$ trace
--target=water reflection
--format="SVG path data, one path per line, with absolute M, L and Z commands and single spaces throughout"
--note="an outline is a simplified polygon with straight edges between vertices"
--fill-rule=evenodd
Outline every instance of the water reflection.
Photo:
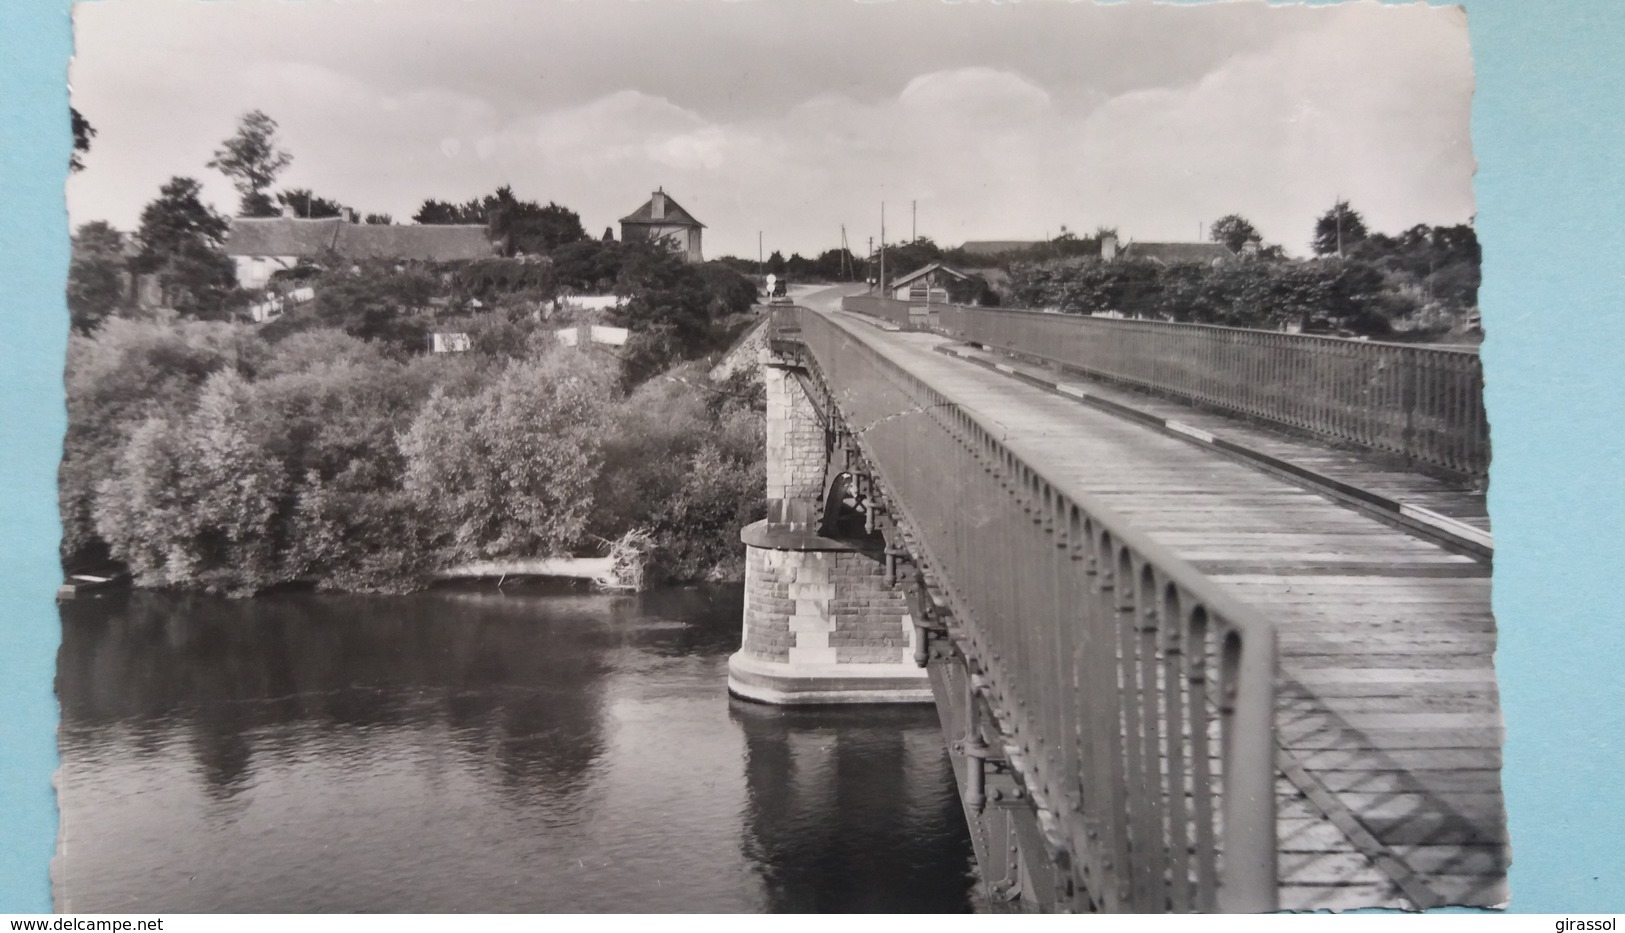
M 956 866 L 943 855 L 963 848 L 966 830 L 933 709 L 925 707 L 786 709 L 733 700 L 730 712 L 745 734 L 748 801 L 742 847 L 766 882 L 769 910 L 784 912 L 873 911 L 935 911 L 966 908 L 971 865 L 966 852 Z
M 724 665 L 738 638 L 739 588 L 664 590 L 631 598 L 519 590 L 439 591 L 398 598 L 282 594 L 244 601 L 139 592 L 64 603 L 60 662 L 63 851 L 56 868 L 58 907 L 78 911 L 244 911 L 305 910 L 510 911 L 960 910 L 966 904 L 968 847 L 934 717 L 930 709 L 773 710 L 727 700 Z

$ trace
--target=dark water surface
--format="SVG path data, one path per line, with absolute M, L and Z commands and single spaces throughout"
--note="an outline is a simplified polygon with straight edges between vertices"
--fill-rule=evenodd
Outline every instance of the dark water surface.
M 62 848 L 53 872 L 58 909 L 81 912 L 234 911 L 960 911 L 968 909 L 972 877 L 970 846 L 934 712 L 929 706 L 786 710 L 743 703 L 726 696 L 726 658 L 738 645 L 741 590 L 719 587 L 612 596 L 517 591 L 443 591 L 389 598 L 284 593 L 242 602 L 144 592 L 65 602 L 59 674 Z

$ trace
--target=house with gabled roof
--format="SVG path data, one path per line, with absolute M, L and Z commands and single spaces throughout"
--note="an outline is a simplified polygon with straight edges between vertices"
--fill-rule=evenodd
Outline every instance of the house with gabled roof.
M 631 214 L 620 219 L 621 239 L 625 242 L 656 242 L 681 255 L 689 262 L 702 262 L 701 233 L 705 226 L 679 205 L 658 187 L 648 201 Z
M 949 299 L 947 286 L 950 281 L 968 281 L 972 276 L 940 262 L 934 262 L 891 281 L 886 285 L 891 298 L 916 303 L 947 303 Z
M 1208 265 L 1217 265 L 1236 259 L 1236 253 L 1223 243 L 1207 242 L 1141 242 L 1131 241 L 1119 248 L 1116 236 L 1108 235 L 1101 238 L 1102 258 L 1108 261 L 1118 258 L 1146 260 L 1162 266 L 1183 263 L 1196 263 Z
M 346 217 L 311 219 L 284 216 L 269 218 L 232 218 L 223 251 L 235 261 L 238 285 L 248 289 L 263 288 L 275 270 L 294 268 L 301 260 L 314 261 L 327 254 L 354 261 L 371 260 L 442 262 L 468 261 L 498 255 L 486 225 L 404 225 L 358 224 Z
M 1025 251 L 1036 246 L 1044 245 L 1044 241 L 1014 240 L 997 240 L 993 241 L 966 241 L 958 248 L 969 256 L 979 258 L 991 258 L 1006 254 Z

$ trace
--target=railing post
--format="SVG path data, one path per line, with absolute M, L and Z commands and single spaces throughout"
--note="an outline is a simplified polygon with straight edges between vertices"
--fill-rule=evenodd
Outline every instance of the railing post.
M 1218 907 L 1225 912 L 1270 912 L 1278 908 L 1275 792 L 1276 756 L 1274 724 L 1275 633 L 1272 627 L 1258 626 L 1247 631 L 1245 643 L 1238 631 L 1226 632 L 1221 650 L 1220 704 L 1224 784 L 1222 873 L 1220 878 Z
M 1419 368 L 1415 366 L 1405 366 L 1401 381 L 1402 389 L 1401 405 L 1403 410 L 1404 424 L 1402 438 L 1402 449 L 1408 452 L 1414 450 L 1415 432 L 1415 421 L 1418 391 Z

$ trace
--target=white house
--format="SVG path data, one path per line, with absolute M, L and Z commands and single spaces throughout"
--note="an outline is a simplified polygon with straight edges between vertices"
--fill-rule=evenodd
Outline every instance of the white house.
M 622 240 L 626 242 L 647 241 L 664 243 L 672 251 L 681 254 L 688 262 L 702 262 L 701 232 L 705 226 L 664 193 L 663 187 L 652 194 L 650 200 L 631 214 L 620 219 Z

